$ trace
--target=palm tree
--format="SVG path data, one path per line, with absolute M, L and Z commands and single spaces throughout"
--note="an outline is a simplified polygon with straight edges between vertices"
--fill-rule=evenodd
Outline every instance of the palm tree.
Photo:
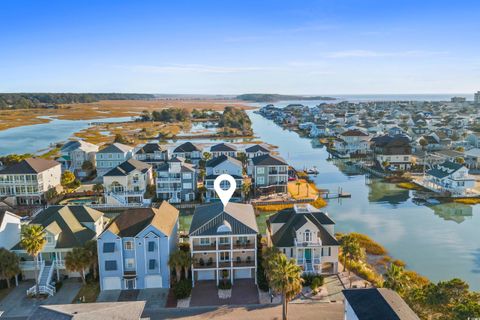
M 83 284 L 86 285 L 85 269 L 89 267 L 91 263 L 89 255 L 86 249 L 81 247 L 77 247 L 72 249 L 72 251 L 68 252 L 65 257 L 65 265 L 68 271 L 79 272 L 81 276 Z
M 203 158 L 205 161 L 206 162 L 211 159 L 212 155 L 210 154 L 212 153 L 206 152 L 203 153 Z
M 245 152 L 240 152 L 237 154 L 237 158 L 242 164 L 243 172 L 246 173 L 247 169 L 248 158 Z
M 385 280 L 383 286 L 387 288 L 391 289 L 401 294 L 408 288 L 408 284 L 409 280 L 408 276 L 404 273 L 404 268 L 391 263 L 384 276 Z
M 181 261 L 181 252 L 179 251 L 175 251 L 170 254 L 168 264 L 170 268 L 175 270 L 176 276 L 176 280 L 177 282 L 181 280 L 181 272 L 182 268 Z
M 38 255 L 43 249 L 47 241 L 45 232 L 43 226 L 39 225 L 26 225 L 21 232 L 21 239 L 20 243 L 21 247 L 25 249 L 28 254 L 33 257 L 34 261 L 34 275 L 36 283 L 36 297 L 39 293 L 38 272 L 38 268 L 37 264 L 38 260 Z
M 14 253 L 4 248 L 0 248 L 0 278 L 6 280 L 8 289 L 10 286 L 10 279 L 15 276 L 21 272 L 19 265 L 19 260 L 18 256 Z
M 244 181 L 241 188 L 242 188 L 242 190 L 243 196 L 245 200 L 248 199 L 249 193 L 250 195 L 251 187 L 251 182 L 248 182 Z
M 98 262 L 97 244 L 96 240 L 90 240 L 85 243 L 84 247 L 90 264 L 89 265 L 93 272 L 93 276 L 95 280 L 97 279 L 98 275 L 97 276 Z
M 357 239 L 351 235 L 346 235 L 342 237 L 341 242 L 342 255 L 344 259 L 344 272 L 347 265 L 347 261 L 352 262 L 350 261 L 357 260 L 361 257 L 362 253 L 362 252 L 361 248 Z M 350 279 L 351 268 L 348 268 L 348 276 L 350 280 L 350 287 L 351 285 L 351 277 Z
M 199 187 L 198 186 L 198 191 L 200 195 L 201 199 L 201 202 L 204 203 L 205 199 L 205 193 L 207 192 L 207 188 L 203 185 Z
M 303 280 L 301 276 L 302 270 L 296 263 L 295 259 L 288 259 L 285 255 L 280 253 L 275 255 L 271 265 L 272 269 L 270 276 L 270 281 L 272 288 L 276 291 L 281 293 L 282 297 L 282 316 L 283 320 L 287 320 L 288 308 L 288 302 L 290 301 L 301 292 Z
M 184 271 L 185 279 L 188 279 L 189 277 L 189 270 L 191 266 L 192 260 L 191 256 L 190 251 L 187 251 L 179 250 L 180 263 Z
M 273 268 L 273 262 L 274 260 L 276 255 L 280 254 L 280 251 L 275 247 L 265 247 L 262 251 L 262 265 L 265 272 L 265 275 L 268 281 L 270 275 Z

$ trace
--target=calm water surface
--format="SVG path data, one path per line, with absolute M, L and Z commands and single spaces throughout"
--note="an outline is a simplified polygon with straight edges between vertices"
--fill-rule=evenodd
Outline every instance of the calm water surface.
M 82 130 L 88 127 L 91 122 L 119 122 L 130 121 L 132 117 L 118 117 L 116 118 L 111 118 L 92 120 L 64 120 L 54 119 L 48 123 L 24 126 L 0 131 L 0 156 L 15 153 L 36 153 L 49 147 L 51 143 L 64 141 L 71 137 L 74 133 Z
M 383 183 L 376 179 L 370 179 L 362 174 L 353 175 L 348 169 L 340 163 L 335 164 L 331 161 L 327 161 L 328 154 L 325 148 L 314 148 L 310 139 L 300 138 L 297 133 L 284 130 L 271 121 L 249 111 L 255 133 L 261 140 L 279 146 L 278 151 L 290 164 L 299 169 L 316 166 L 320 172 L 314 179 L 317 186 L 335 191 L 340 188 L 353 195 L 350 199 L 331 199 L 326 210 L 336 222 L 336 232 L 360 232 L 368 235 L 385 246 L 394 258 L 401 259 L 407 263 L 407 267 L 420 273 L 435 281 L 458 277 L 467 281 L 473 290 L 480 291 L 480 206 L 471 206 L 456 204 L 439 205 L 430 207 L 418 206 L 411 201 L 410 191 L 397 188 L 392 184 Z

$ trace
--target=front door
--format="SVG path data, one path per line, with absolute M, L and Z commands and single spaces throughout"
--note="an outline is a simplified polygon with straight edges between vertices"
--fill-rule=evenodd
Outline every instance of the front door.
M 134 279 L 127 279 L 126 281 L 125 279 L 126 285 L 126 289 L 131 290 L 135 289 L 136 285 L 136 280 Z
M 312 258 L 312 254 L 311 250 L 313 249 L 305 249 L 305 259 L 307 263 L 311 263 Z

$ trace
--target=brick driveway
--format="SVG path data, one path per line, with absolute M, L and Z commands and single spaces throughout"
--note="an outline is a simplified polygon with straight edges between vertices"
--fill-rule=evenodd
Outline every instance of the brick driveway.
M 234 282 L 232 289 L 232 295 L 230 299 L 218 299 L 218 290 L 215 281 L 198 281 L 192 291 L 190 306 L 207 306 L 230 305 L 239 305 L 258 304 L 259 300 L 257 287 L 253 280 L 245 279 L 239 279 Z

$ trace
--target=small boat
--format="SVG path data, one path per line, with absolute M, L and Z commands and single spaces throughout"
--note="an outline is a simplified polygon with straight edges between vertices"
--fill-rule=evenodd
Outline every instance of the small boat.
M 307 174 L 315 174 L 315 175 L 319 173 L 319 172 L 315 166 L 314 167 L 307 170 L 306 169 Z
M 430 198 L 426 200 L 427 203 L 431 205 L 435 205 L 440 204 L 440 201 L 436 199 L 432 198 Z

